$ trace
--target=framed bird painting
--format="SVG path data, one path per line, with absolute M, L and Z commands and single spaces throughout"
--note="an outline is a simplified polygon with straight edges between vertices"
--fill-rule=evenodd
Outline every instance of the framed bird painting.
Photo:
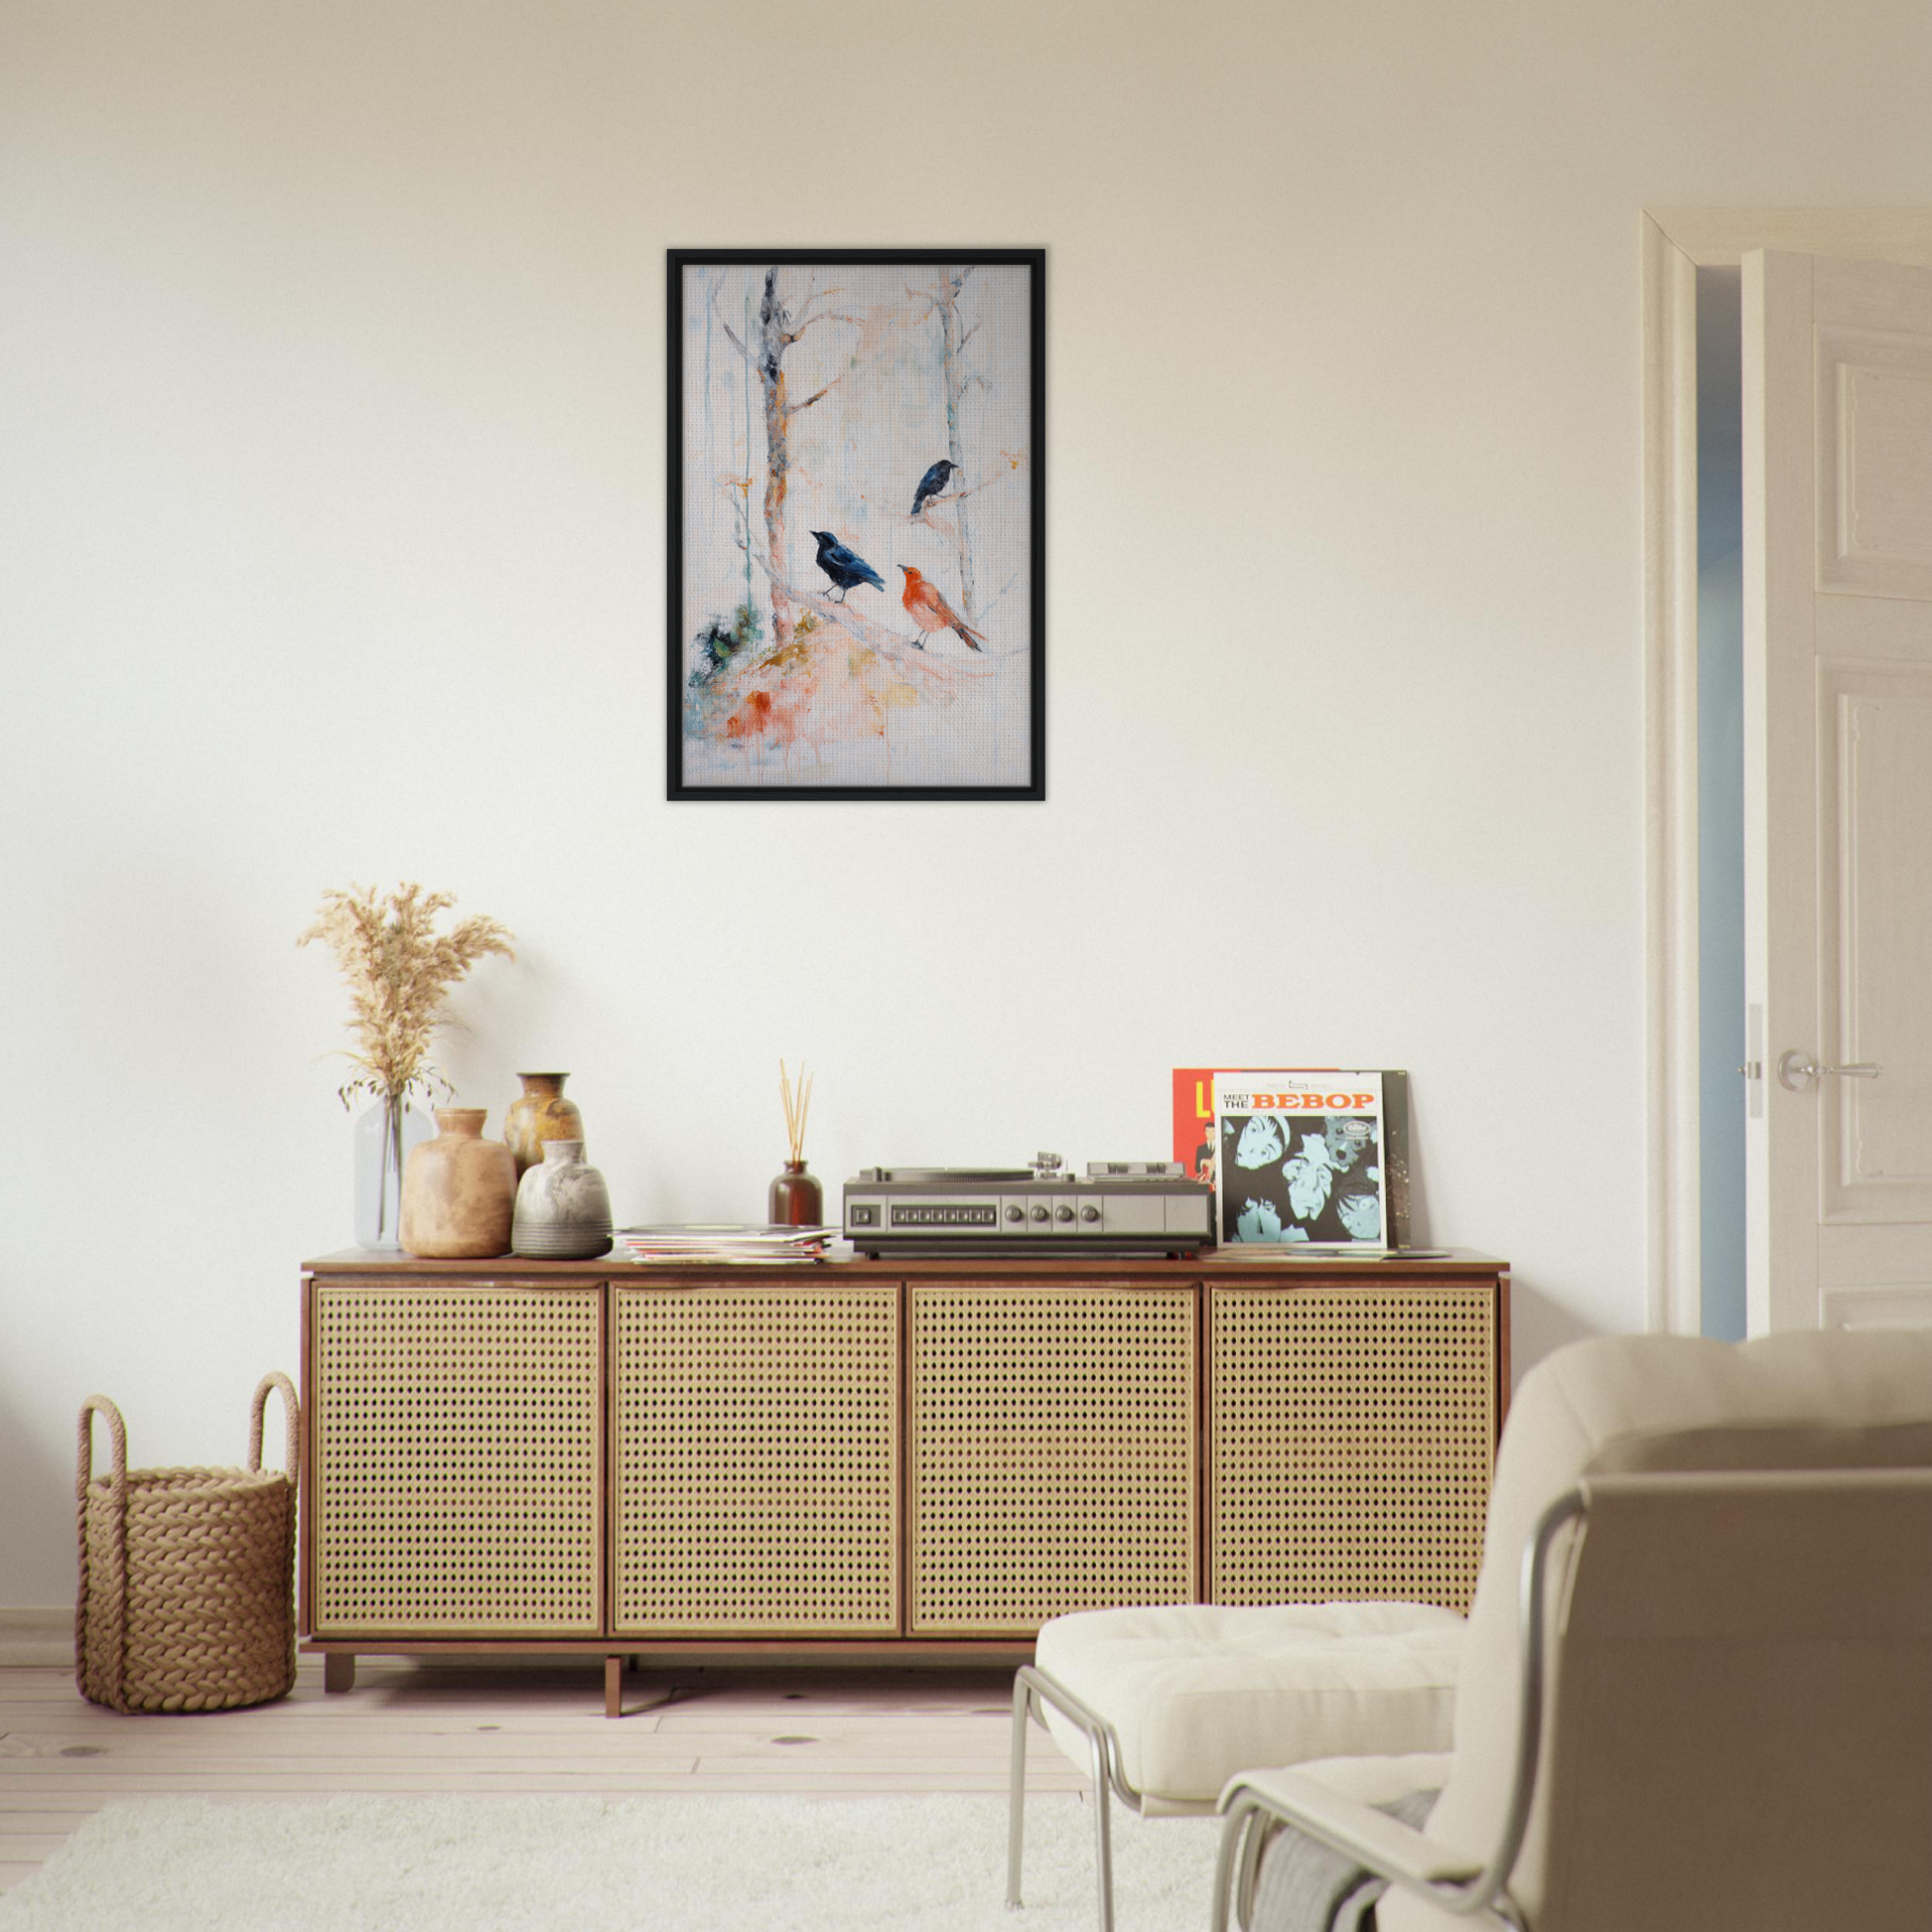
M 1043 249 L 669 250 L 668 794 L 671 798 L 1043 799 Z

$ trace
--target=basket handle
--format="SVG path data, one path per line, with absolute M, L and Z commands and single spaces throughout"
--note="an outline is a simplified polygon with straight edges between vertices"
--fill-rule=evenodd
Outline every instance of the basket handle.
M 261 1470 L 266 1401 L 271 1390 L 279 1390 L 282 1396 L 286 1423 L 286 1469 L 291 1481 L 299 1478 L 301 1458 L 300 1411 L 297 1393 L 287 1375 L 271 1370 L 259 1383 L 252 1400 L 247 1467 L 251 1473 Z
M 109 1426 L 112 1453 L 111 1490 L 118 1505 L 124 1499 L 127 1470 L 126 1433 L 121 1412 L 109 1398 L 96 1394 L 85 1399 L 79 1411 L 76 1497 L 83 1506 L 92 1476 L 92 1416 L 97 1413 L 105 1417 Z
M 78 1564 L 75 1609 L 75 1675 L 83 1695 L 122 1709 L 126 1686 L 126 1528 L 128 1505 L 126 1435 L 124 1421 L 116 1405 L 104 1395 L 86 1397 L 79 1412 L 76 1493 Z M 107 1418 L 112 1447 L 112 1472 L 107 1489 L 111 1512 L 110 1541 L 105 1554 L 106 1575 L 94 1578 L 88 1525 L 92 1464 L 92 1417 L 97 1413 Z M 89 1658 L 95 1656 L 111 1672 L 98 1697 L 89 1684 Z M 96 1645 L 89 1645 L 89 1628 L 95 1612 L 90 1602 L 98 1583 L 101 1599 L 98 1610 L 100 1632 Z

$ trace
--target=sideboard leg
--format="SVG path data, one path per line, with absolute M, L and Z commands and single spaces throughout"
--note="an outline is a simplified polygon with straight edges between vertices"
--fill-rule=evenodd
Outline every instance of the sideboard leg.
M 354 1652 L 329 1651 L 324 1655 L 324 1687 L 326 1693 L 346 1693 L 352 1690 L 355 1676 L 356 1657 Z
M 607 1719 L 618 1719 L 621 1714 L 621 1687 L 623 1660 L 621 1655 L 608 1655 L 605 1661 L 605 1699 Z

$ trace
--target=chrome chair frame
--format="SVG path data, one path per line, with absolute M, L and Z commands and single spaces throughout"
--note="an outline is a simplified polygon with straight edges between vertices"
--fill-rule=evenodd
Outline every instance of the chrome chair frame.
M 1007 1909 L 1020 1909 L 1024 1841 L 1025 1779 L 1029 1722 L 1046 1724 L 1040 1708 L 1048 1705 L 1072 1723 L 1086 1737 L 1090 1751 L 1097 1863 L 1100 1932 L 1113 1932 L 1110 1800 L 1114 1796 L 1137 1815 L 1143 1811 L 1143 1795 L 1128 1783 L 1123 1770 L 1120 1740 L 1112 1725 L 1076 1696 L 1030 1664 L 1018 1669 L 1014 1686 L 1008 1859 Z
M 1292 1826 L 1357 1860 L 1369 1871 L 1429 1899 L 1438 1908 L 1495 1932 L 1523 1932 L 1521 1917 L 1505 1891 L 1527 1829 L 1540 1753 L 1546 1671 L 1544 1600 L 1551 1551 L 1560 1531 L 1587 1513 L 1587 1495 L 1579 1487 L 1546 1508 L 1522 1561 L 1518 1610 L 1523 1631 L 1517 1751 L 1511 1785 L 1495 1850 L 1480 1867 L 1466 1876 L 1445 1878 L 1410 1869 L 1343 1831 L 1292 1813 L 1270 1794 L 1237 1777 L 1223 1794 L 1219 1805 L 1225 1820 L 1215 1872 L 1210 1932 L 1228 1932 L 1230 1905 L 1241 1928 L 1249 1924 L 1261 1860 L 1268 1841 L 1279 1827 Z

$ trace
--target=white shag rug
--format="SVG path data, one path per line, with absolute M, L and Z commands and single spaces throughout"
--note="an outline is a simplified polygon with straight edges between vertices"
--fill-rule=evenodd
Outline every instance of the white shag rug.
M 806 1798 L 786 1795 L 623 1797 L 345 1797 L 311 1803 L 164 1799 L 113 1804 L 88 1821 L 34 1875 L 0 1896 L 0 1932 L 1090 1932 L 1097 1923 L 1092 1812 L 1075 1797 L 1045 1793 L 1028 1802 L 1023 1913 L 1004 1911 L 1005 1799 L 971 1796 Z M 1218 1820 L 1189 1818 L 1144 1821 L 1116 1806 L 1113 1817 L 1117 1932 L 1195 1932 L 1207 1924 Z

